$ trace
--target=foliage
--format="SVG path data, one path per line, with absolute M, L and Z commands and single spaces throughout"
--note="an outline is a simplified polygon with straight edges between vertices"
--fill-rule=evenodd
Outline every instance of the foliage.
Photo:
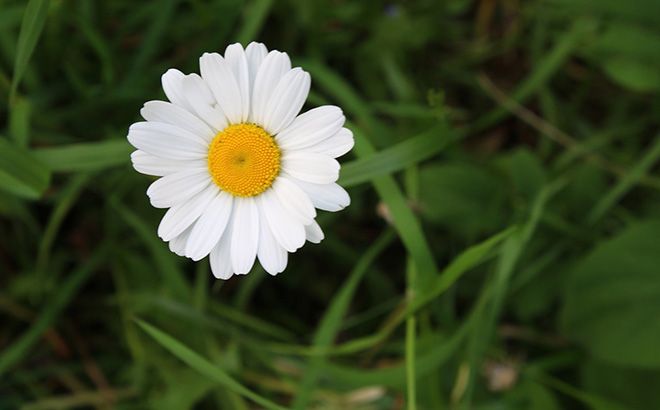
M 0 409 L 110 408 L 127 409 L 461 409 L 660 408 L 660 224 L 658 161 L 660 157 L 660 4 L 655 0 L 453 0 L 379 1 L 230 0 L 92 1 L 0 0 L 0 318 Z M 125 135 L 144 101 L 163 98 L 159 77 L 169 67 L 195 72 L 202 51 L 222 51 L 230 42 L 253 40 L 284 51 L 313 75 L 309 106 L 328 103 L 342 106 L 357 140 L 355 150 L 343 159 L 341 183 L 349 188 L 353 204 L 343 212 L 319 216 L 327 239 L 291 255 L 288 269 L 274 279 L 257 267 L 251 274 L 224 282 L 213 280 L 206 262 L 196 264 L 172 254 L 155 234 L 162 211 L 151 208 L 144 193 L 151 179 L 131 170 Z

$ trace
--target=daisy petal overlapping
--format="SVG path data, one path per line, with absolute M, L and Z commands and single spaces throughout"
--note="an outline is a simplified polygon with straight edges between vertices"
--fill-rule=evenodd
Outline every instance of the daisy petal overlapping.
M 298 67 L 292 68 L 288 54 L 274 50 L 269 52 L 263 44 L 253 42 L 244 49 L 239 43 L 228 46 L 224 54 L 206 53 L 200 58 L 200 74 L 185 74 L 173 68 L 162 75 L 162 86 L 168 101 L 148 101 L 140 112 L 145 121 L 132 124 L 127 139 L 137 150 L 131 155 L 133 166 L 139 173 L 160 177 L 148 187 L 147 194 L 154 208 L 168 208 L 158 228 L 158 234 L 175 253 L 197 261 L 209 255 L 213 275 L 224 280 L 235 274 L 248 274 L 257 258 L 267 273 L 274 275 L 283 271 L 287 265 L 288 255 L 302 247 L 306 241 L 318 243 L 325 237 L 316 220 L 316 209 L 336 212 L 349 205 L 350 199 L 346 191 L 337 184 L 340 166 L 336 159 L 353 148 L 353 134 L 344 126 L 345 118 L 341 110 L 334 106 L 321 106 L 300 114 L 309 92 L 311 81 L 309 74 Z

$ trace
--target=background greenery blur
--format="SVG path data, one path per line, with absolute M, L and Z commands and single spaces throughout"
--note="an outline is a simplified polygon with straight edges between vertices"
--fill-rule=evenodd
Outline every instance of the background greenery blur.
M 660 3 L 656 0 L 429 0 L 406 1 L 286 0 L 160 1 L 0 0 L 0 409 L 283 409 L 660 409 L 660 180 L 656 165 L 660 157 Z M 212 280 L 206 261 L 196 264 L 171 254 L 155 233 L 162 210 L 152 209 L 144 192 L 151 179 L 131 170 L 125 135 L 144 101 L 163 98 L 159 76 L 169 67 L 195 72 L 202 51 L 223 51 L 228 43 L 255 39 L 286 52 L 314 78 L 309 106 L 330 103 L 342 106 L 356 135 L 356 149 L 343 160 L 341 183 L 349 188 L 353 203 L 345 212 L 319 216 L 327 239 L 291 255 L 288 270 L 273 279 L 260 269 L 226 282 Z

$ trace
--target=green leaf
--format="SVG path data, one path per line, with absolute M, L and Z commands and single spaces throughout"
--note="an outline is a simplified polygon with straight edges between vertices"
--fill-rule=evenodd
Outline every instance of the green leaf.
M 73 144 L 64 146 L 34 149 L 35 156 L 47 164 L 52 171 L 57 172 L 73 172 L 99 170 L 116 166 L 125 165 L 130 162 L 130 154 L 134 149 L 124 140 L 113 140 L 109 141 Z
M 11 93 L 12 99 L 27 67 L 30 58 L 35 48 L 44 26 L 46 19 L 50 0 L 29 0 L 25 9 L 17 44 L 17 50 L 11 87 Z
M 420 205 L 423 215 L 430 220 L 438 224 L 449 228 L 453 232 L 464 237 L 471 239 L 480 233 L 492 231 L 501 226 L 503 217 L 506 213 L 505 206 L 505 191 L 501 188 L 505 181 L 483 168 L 466 163 L 451 163 L 446 162 L 423 167 L 420 171 Z
M 499 159 L 499 164 L 504 168 L 510 179 L 517 194 L 530 201 L 534 198 L 547 181 L 546 174 L 540 159 L 526 148 L 520 148 Z
M 576 265 L 567 284 L 561 318 L 563 329 L 568 336 L 584 346 L 593 356 L 614 364 L 653 368 L 660 367 L 660 356 L 657 351 L 660 344 L 660 328 L 656 325 L 660 314 L 660 276 L 657 271 L 660 264 L 660 220 L 648 220 L 633 225 L 615 237 L 602 243 Z
M 655 409 L 660 408 L 660 370 L 637 369 L 608 365 L 593 360 L 585 362 L 581 367 L 580 373 L 582 384 L 587 391 L 627 405 L 632 409 Z
M 660 49 L 660 32 L 637 24 L 628 23 L 616 20 L 607 24 L 602 33 L 594 39 L 593 43 L 589 44 L 587 51 L 590 53 L 594 53 L 596 58 L 617 56 L 615 55 L 656 61 L 660 61 L 660 55 L 657 50 Z
M 230 390 L 243 396 L 268 409 L 277 410 L 284 410 L 286 409 L 253 392 L 239 383 L 221 369 L 183 344 L 166 333 L 143 321 L 136 319 L 137 324 L 150 336 L 163 347 L 198 372 Z
M 660 90 L 660 65 L 651 65 L 643 61 L 639 61 L 625 58 L 613 58 L 607 60 L 603 63 L 603 67 L 606 73 L 615 81 L 621 85 L 634 91 L 641 92 L 651 92 Z
M 0 137 L 0 189 L 4 190 L 18 196 L 30 199 L 36 199 L 40 197 L 49 185 L 50 179 L 50 173 L 46 166 L 28 150 L 15 146 L 4 138 Z

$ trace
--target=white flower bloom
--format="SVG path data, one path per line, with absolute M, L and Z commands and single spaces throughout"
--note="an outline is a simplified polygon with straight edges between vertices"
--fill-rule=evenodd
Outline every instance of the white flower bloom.
M 298 115 L 307 97 L 310 87 L 310 75 L 299 67 L 293 68 L 287 54 L 274 50 L 269 52 L 263 44 L 251 43 L 244 49 L 239 43 L 228 46 L 223 57 L 216 53 L 205 53 L 200 59 L 200 74 L 186 75 L 172 68 L 162 76 L 162 86 L 169 101 L 148 101 L 140 113 L 146 121 L 132 124 L 127 139 L 137 149 L 131 156 L 134 168 L 140 173 L 160 177 L 146 190 L 152 205 L 158 208 L 168 208 L 158 228 L 158 235 L 169 243 L 171 251 L 197 261 L 209 255 L 212 271 L 217 278 L 226 279 L 235 274 L 248 274 L 257 257 L 266 271 L 274 275 L 286 269 L 288 252 L 295 252 L 307 241 L 318 243 L 325 237 L 316 220 L 316 208 L 328 211 L 338 211 L 349 205 L 350 199 L 345 190 L 336 183 L 340 167 L 336 159 L 353 148 L 353 134 L 344 127 L 345 117 L 337 106 L 322 106 Z

